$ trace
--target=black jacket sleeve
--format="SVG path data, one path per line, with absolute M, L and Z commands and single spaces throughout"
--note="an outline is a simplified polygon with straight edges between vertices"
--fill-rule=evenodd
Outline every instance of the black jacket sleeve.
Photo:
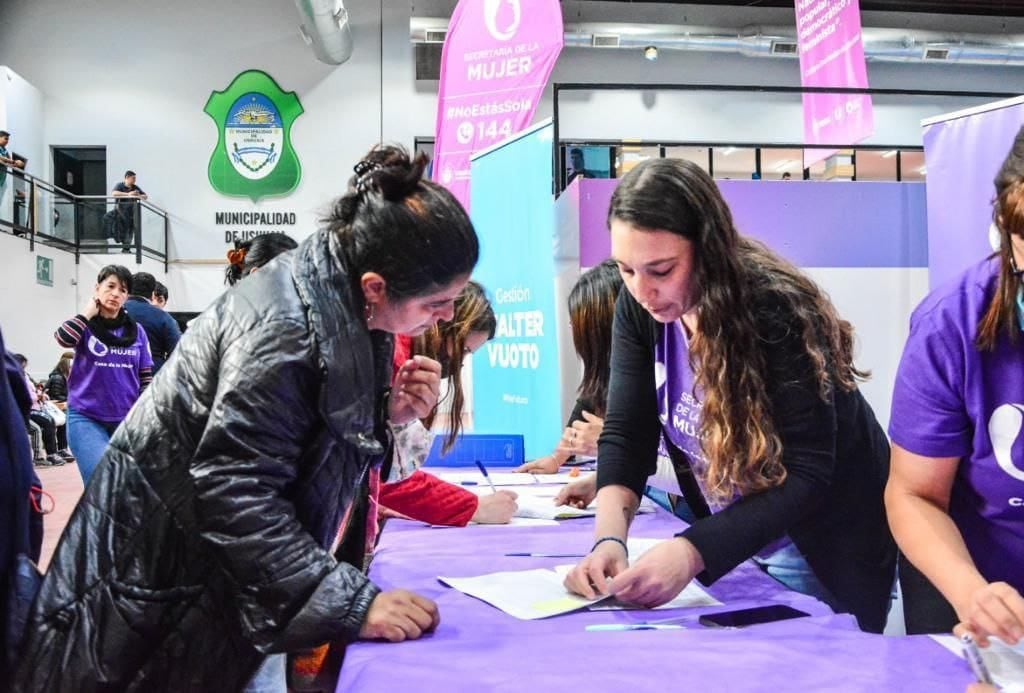
M 279 346 L 301 339 L 305 326 L 276 320 L 233 340 L 219 357 L 216 394 L 190 472 L 196 492 L 196 515 L 201 521 L 200 533 L 236 586 L 242 624 L 253 644 L 262 651 L 293 651 L 312 647 L 321 642 L 355 639 L 378 589 L 356 566 L 338 562 L 303 528 L 287 490 L 296 482 L 303 449 L 311 432 L 292 425 L 295 420 L 316 420 L 316 413 L 310 410 L 308 390 L 319 388 L 319 374 L 304 361 L 300 350 L 281 350 Z
M 786 534 L 790 528 L 817 510 L 829 490 L 835 467 L 838 424 L 833 396 L 823 399 L 800 336 L 786 325 L 786 320 L 777 311 L 758 315 L 768 368 L 766 376 L 772 419 L 783 446 L 782 463 L 788 475 L 780 486 L 741 498 L 719 512 L 699 520 L 679 535 L 692 542 L 704 559 L 705 569 L 697 578 L 706 585 L 724 575 L 772 541 Z
M 648 316 L 627 291 L 621 291 L 617 302 L 613 326 L 611 370 L 607 408 L 603 430 L 599 440 L 598 489 L 611 485 L 621 485 L 631 489 L 639 496 L 643 494 L 647 478 L 656 471 L 658 439 L 660 430 L 654 372 L 654 342 L 657 335 L 655 322 Z
M 162 356 L 165 360 L 168 359 L 182 337 L 180 329 L 176 320 L 168 314 L 164 313 L 163 343 L 165 350 Z

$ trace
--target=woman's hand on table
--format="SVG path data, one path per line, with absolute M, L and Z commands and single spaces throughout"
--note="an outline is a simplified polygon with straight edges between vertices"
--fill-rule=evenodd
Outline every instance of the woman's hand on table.
M 628 563 L 625 549 L 615 541 L 604 541 L 596 546 L 581 562 L 577 564 L 564 580 L 564 586 L 570 591 L 591 600 L 606 596 L 609 592 L 609 580 L 627 569 Z
M 1014 647 L 1024 636 L 1024 598 L 1015 588 L 1004 582 L 988 583 L 974 590 L 963 605 L 958 604 L 956 609 L 962 623 L 957 628 L 971 632 L 978 644 L 983 647 L 988 646 L 988 637 L 995 636 Z
M 516 469 L 515 472 L 526 473 L 552 474 L 557 473 L 561 465 L 560 461 L 553 455 L 548 455 L 525 463 Z
M 470 521 L 482 524 L 507 524 L 518 510 L 518 506 L 516 502 L 517 494 L 507 490 L 500 490 L 495 493 L 479 497 L 478 507 Z
M 694 546 L 686 538 L 676 537 L 659 544 L 645 553 L 630 567 L 616 575 L 608 587 L 608 591 L 620 601 L 648 608 L 653 608 L 669 602 L 681 592 L 704 567 L 703 560 Z
M 403 364 L 394 379 L 388 406 L 389 422 L 395 425 L 400 425 L 418 418 L 426 418 L 435 408 L 438 402 L 441 370 L 440 362 L 418 354 Z
M 592 503 L 596 496 L 597 491 L 596 482 L 596 474 L 591 474 L 586 477 L 563 486 L 553 502 L 557 506 L 567 505 L 578 508 L 586 508 Z
M 434 602 L 421 596 L 405 590 L 398 589 L 379 593 L 372 602 L 359 634 L 360 639 L 381 639 L 394 642 L 420 638 L 425 632 L 433 631 L 440 623 L 438 608 Z

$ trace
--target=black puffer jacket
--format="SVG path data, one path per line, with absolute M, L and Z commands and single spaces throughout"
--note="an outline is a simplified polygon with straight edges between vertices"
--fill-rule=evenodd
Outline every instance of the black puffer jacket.
M 237 691 L 243 688 L 267 652 L 293 652 L 355 637 L 378 590 L 362 573 L 367 470 L 382 461 L 389 443 L 383 419 L 393 346 L 391 336 L 367 331 L 332 236 L 322 231 L 229 291 L 201 316 L 114 435 L 66 529 L 35 606 L 19 665 L 17 689 L 44 691 Z M 329 552 L 347 510 L 356 506 L 347 523 L 338 563 Z
M 68 393 L 67 388 L 67 378 L 58 370 L 54 370 L 49 375 L 45 390 L 48 397 L 55 402 L 66 402 Z

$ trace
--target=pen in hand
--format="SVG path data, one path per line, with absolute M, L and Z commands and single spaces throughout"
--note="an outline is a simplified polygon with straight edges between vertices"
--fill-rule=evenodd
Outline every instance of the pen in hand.
M 963 647 L 963 654 L 975 677 L 979 683 L 993 684 L 992 678 L 977 646 L 971 634 L 965 633 L 960 637 Z
M 481 461 L 477 460 L 475 463 L 490 486 L 492 493 L 496 493 L 497 491 L 492 481 L 486 468 Z

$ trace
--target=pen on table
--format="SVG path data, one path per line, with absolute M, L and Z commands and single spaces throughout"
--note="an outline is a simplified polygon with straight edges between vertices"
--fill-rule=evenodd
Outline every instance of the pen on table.
M 586 626 L 585 630 L 589 632 L 606 632 L 629 631 L 673 630 L 685 629 L 685 626 L 678 625 L 632 624 L 596 624 Z
M 970 633 L 964 633 L 960 639 L 963 646 L 963 654 L 978 682 L 988 684 L 994 684 L 987 667 L 973 638 Z
M 496 493 L 496 489 L 492 481 L 486 468 L 481 461 L 477 460 L 475 464 L 479 469 L 487 481 L 490 486 L 492 493 Z
M 582 558 L 586 556 L 580 554 L 556 553 L 540 553 L 518 552 L 517 552 L 503 554 L 507 557 L 536 557 L 559 558 Z

